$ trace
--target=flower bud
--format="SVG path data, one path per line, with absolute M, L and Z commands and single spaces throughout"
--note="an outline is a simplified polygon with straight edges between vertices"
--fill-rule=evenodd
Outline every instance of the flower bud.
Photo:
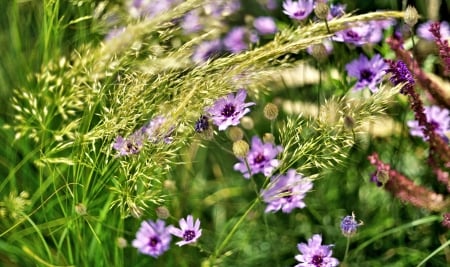
M 253 119 L 247 116 L 243 116 L 245 117 L 242 117 L 241 121 L 240 121 L 243 128 L 247 130 L 249 130 L 253 129 L 254 125 L 254 123 Z
M 319 43 L 311 46 L 311 54 L 316 60 L 321 61 L 325 60 L 328 56 L 328 52 L 324 44 L 320 43 Z
M 241 128 L 237 127 L 230 127 L 228 133 L 229 138 L 234 142 L 242 139 L 244 135 L 244 133 Z
M 122 237 L 118 237 L 116 240 L 116 243 L 119 248 L 123 248 L 127 247 L 128 243 L 126 239 Z
M 275 120 L 277 118 L 278 114 L 279 111 L 277 106 L 276 105 L 272 103 L 267 103 L 264 108 L 263 113 L 266 118 L 270 120 Z
M 418 21 L 419 15 L 415 7 L 408 5 L 405 11 L 404 21 L 408 26 L 413 27 Z
M 275 142 L 275 136 L 274 138 L 273 134 L 269 133 L 265 133 L 263 136 L 263 142 L 266 143 L 270 143 L 274 144 Z
M 315 15 L 320 19 L 324 20 L 327 19 L 328 14 L 329 12 L 329 8 L 327 4 L 323 2 L 317 2 L 315 6 L 314 11 Z
M 239 158 L 243 158 L 246 157 L 249 151 L 249 145 L 246 141 L 242 140 L 238 140 L 233 143 L 232 149 L 235 156 Z
M 340 226 L 342 234 L 347 237 L 350 237 L 356 233 L 358 227 L 362 225 L 363 224 L 362 222 L 358 223 L 355 219 L 355 216 L 353 212 L 351 216 L 345 216 L 341 222 Z
M 167 219 L 170 215 L 170 213 L 166 206 L 159 206 L 161 207 L 157 207 L 155 211 L 156 211 L 156 214 L 158 218 L 163 219 Z
M 83 216 L 87 214 L 87 209 L 85 205 L 81 203 L 79 203 L 75 205 L 75 212 L 79 215 Z

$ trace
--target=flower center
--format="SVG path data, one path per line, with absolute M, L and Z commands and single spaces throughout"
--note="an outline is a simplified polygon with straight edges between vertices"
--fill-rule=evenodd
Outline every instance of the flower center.
M 296 17 L 300 17 L 304 16 L 305 12 L 305 10 L 299 10 L 295 12 L 294 15 Z
M 292 200 L 292 189 L 286 189 L 282 191 L 281 194 L 282 198 L 284 198 L 287 202 L 291 202 Z
M 186 230 L 183 235 L 183 239 L 186 241 L 190 241 L 196 237 L 194 236 L 196 236 L 194 231 L 192 230 Z
M 264 155 L 260 153 L 260 154 L 257 155 L 254 159 L 254 163 L 258 164 L 264 161 L 265 159 Z
M 359 39 L 359 37 L 358 33 L 355 32 L 351 30 L 350 30 L 346 32 L 346 36 L 352 39 Z
M 314 255 L 312 258 L 311 264 L 312 263 L 314 265 L 318 267 L 322 266 L 323 261 L 323 257 L 320 255 Z
M 362 69 L 360 73 L 361 79 L 367 81 L 372 81 L 374 74 L 371 70 L 367 69 Z
M 221 113 L 223 116 L 228 117 L 232 116 L 234 113 L 236 109 L 234 105 L 230 104 L 226 104 Z
M 151 247 L 156 247 L 159 242 L 160 244 L 160 239 L 157 237 L 153 237 L 149 239 L 148 245 Z

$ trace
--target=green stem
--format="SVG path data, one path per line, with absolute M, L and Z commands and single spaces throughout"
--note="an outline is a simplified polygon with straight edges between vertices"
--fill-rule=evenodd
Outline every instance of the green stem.
M 228 244 L 232 237 L 234 235 L 238 228 L 242 223 L 249 213 L 256 205 L 259 201 L 260 199 L 258 196 L 252 203 L 242 216 L 239 219 L 225 238 L 219 246 L 217 250 L 215 251 L 214 256 L 214 260 L 218 256 L 227 244 Z
M 347 240 L 345 252 L 343 260 L 343 262 L 347 262 L 346 261 L 348 254 L 350 242 L 350 237 L 347 237 Z

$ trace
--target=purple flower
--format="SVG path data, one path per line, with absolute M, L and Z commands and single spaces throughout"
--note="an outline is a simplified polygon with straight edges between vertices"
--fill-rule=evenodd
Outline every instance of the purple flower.
M 188 215 L 186 219 L 182 218 L 181 220 L 180 218 L 179 224 L 180 228 L 173 227 L 173 226 L 169 228 L 169 232 L 173 235 L 174 235 L 183 239 L 183 240 L 176 243 L 178 246 L 182 246 L 191 243 L 195 243 L 202 233 L 202 229 L 200 229 L 200 220 L 198 219 L 195 220 L 195 223 L 192 215 Z
M 124 156 L 134 154 L 136 154 L 142 149 L 145 138 L 144 133 L 140 130 L 138 130 L 126 138 L 124 138 L 121 136 L 116 137 L 115 141 L 113 144 L 113 148 L 118 151 L 120 156 Z
M 274 10 L 278 8 L 278 5 L 277 0 L 266 0 L 265 7 L 270 10 Z
M 314 5 L 313 0 L 301 0 L 297 1 L 287 0 L 283 2 L 283 13 L 287 15 L 292 19 L 299 20 L 303 20 L 308 17 L 311 12 L 313 11 Z
M 281 209 L 285 213 L 289 213 L 296 208 L 303 208 L 307 205 L 303 201 L 306 193 L 312 189 L 313 185 L 311 181 L 305 178 L 300 174 L 297 173 L 295 169 L 288 170 L 286 175 L 272 176 L 269 186 L 261 192 L 264 202 L 269 203 L 265 211 L 266 213 L 271 211 L 275 212 Z
M 367 87 L 373 93 L 378 92 L 378 85 L 381 81 L 384 75 L 384 72 L 388 66 L 379 54 L 377 54 L 370 60 L 365 56 L 362 53 L 359 58 L 350 62 L 346 65 L 346 69 L 349 76 L 359 79 L 355 85 L 353 90 L 357 91 Z
M 205 131 L 209 129 L 209 118 L 207 116 L 203 115 L 202 114 L 196 122 L 194 127 L 196 132 L 200 133 Z
M 331 4 L 330 6 L 330 10 L 328 16 L 327 15 L 327 20 L 332 20 L 330 19 L 338 18 L 344 15 L 345 13 L 346 5 L 344 4 Z
M 198 12 L 198 10 L 193 10 L 187 13 L 183 17 L 181 22 L 180 25 L 183 30 L 184 33 L 187 34 L 194 33 L 202 29 L 204 27 L 203 26 L 200 22 L 200 18 Z
M 321 235 L 315 234 L 308 240 L 308 244 L 304 243 L 299 243 L 297 246 L 301 254 L 295 256 L 295 259 L 301 263 L 294 266 L 296 267 L 334 267 L 339 265 L 339 261 L 335 258 L 332 257 L 332 245 L 321 245 L 322 241 Z
M 355 219 L 355 214 L 354 216 L 353 212 L 351 216 L 345 216 L 342 220 L 340 225 L 341 231 L 344 236 L 349 237 L 356 233 L 358 227 L 362 225 L 362 223 L 358 223 Z
M 212 119 L 214 124 L 218 126 L 219 130 L 225 130 L 230 126 L 234 126 L 239 124 L 242 117 L 250 111 L 249 106 L 256 105 L 253 102 L 245 103 L 246 93 L 245 89 L 240 89 L 235 96 L 231 94 L 216 101 L 211 107 L 206 110 L 210 115 Z
M 222 44 L 221 40 L 217 39 L 215 40 L 209 41 L 205 41 L 199 44 L 195 50 L 192 56 L 192 60 L 196 63 L 199 64 L 205 62 L 209 59 L 210 59 L 216 56 L 220 53 L 222 48 Z
M 344 42 L 356 45 L 356 46 L 360 46 L 366 43 L 371 30 L 370 24 L 368 23 L 361 23 L 349 28 L 335 33 L 335 35 L 332 39 L 339 42 Z
M 126 27 L 122 27 L 124 26 L 116 28 L 115 28 L 109 31 L 105 37 L 105 39 L 106 41 L 111 40 L 122 35 L 126 30 Z
M 131 16 L 136 18 L 141 17 L 145 17 L 149 18 L 160 14 L 166 11 L 168 11 L 171 7 L 180 2 L 179 0 L 152 0 L 154 1 L 148 0 L 132 0 L 128 2 L 129 12 Z
M 239 10 L 241 6 L 240 0 L 216 0 L 212 1 L 208 1 L 210 2 L 204 6 L 205 13 L 214 17 L 219 17 L 228 16 L 233 14 Z
M 149 255 L 156 258 L 162 254 L 169 249 L 172 236 L 169 231 L 171 226 L 166 226 L 164 221 L 159 219 L 155 222 L 151 221 L 142 221 L 141 226 L 136 234 L 136 239 L 132 241 L 132 246 L 138 249 L 140 253 Z
M 435 39 L 433 35 L 430 31 L 430 27 L 433 22 L 431 20 L 421 24 L 417 27 L 417 35 L 423 39 L 431 41 L 434 41 Z M 440 32 L 442 39 L 448 39 L 450 36 L 450 27 L 447 21 L 442 21 L 440 25 Z
M 259 17 L 254 20 L 253 25 L 259 34 L 262 35 L 269 34 L 273 34 L 277 32 L 277 27 L 273 18 L 268 16 L 261 16 L 263 17 Z
M 276 146 L 271 143 L 263 143 L 259 137 L 253 136 L 251 144 L 251 148 L 245 159 L 240 158 L 241 162 L 235 164 L 234 169 L 243 173 L 244 177 L 248 179 L 252 175 L 259 173 L 263 173 L 267 178 L 271 175 L 273 170 L 279 166 L 279 162 L 276 158 L 284 149 L 280 146 Z M 250 173 L 248 168 L 248 167 L 250 168 Z
M 244 27 L 235 27 L 230 30 L 230 31 L 225 37 L 223 41 L 225 48 L 229 51 L 233 53 L 239 53 L 243 51 L 248 49 L 248 42 L 250 42 L 254 43 L 258 41 L 258 39 L 256 35 L 248 32 L 246 28 Z
M 446 140 L 447 140 L 447 134 L 450 130 L 450 114 L 448 109 L 437 107 L 439 106 L 428 106 L 424 108 L 424 112 L 426 116 L 427 121 L 434 127 L 435 132 Z M 410 129 L 410 135 L 415 136 L 421 137 L 425 141 L 427 141 L 423 132 L 424 127 L 419 125 L 419 123 L 417 120 L 407 121 L 407 124 Z
M 166 123 L 167 119 L 165 117 L 161 116 L 156 116 L 156 117 L 143 127 L 142 128 L 142 132 L 146 133 L 147 138 L 150 142 L 157 143 L 163 141 L 168 144 L 169 143 L 171 143 L 173 139 L 172 135 L 174 131 L 175 128 L 173 126 L 169 127 L 167 127 Z

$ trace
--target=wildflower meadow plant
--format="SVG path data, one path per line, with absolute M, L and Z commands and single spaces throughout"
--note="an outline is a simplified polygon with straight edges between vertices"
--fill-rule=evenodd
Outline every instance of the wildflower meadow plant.
M 381 1 L 263 0 L 212 0 L 22 1 L 14 0 L 3 3 L 5 17 L 0 17 L 0 92 L 3 101 L 0 118 L 0 266 L 310 266 L 448 266 L 450 187 L 450 149 L 448 145 L 448 88 L 449 53 L 445 6 L 424 11 L 424 4 L 408 8 L 392 1 Z

